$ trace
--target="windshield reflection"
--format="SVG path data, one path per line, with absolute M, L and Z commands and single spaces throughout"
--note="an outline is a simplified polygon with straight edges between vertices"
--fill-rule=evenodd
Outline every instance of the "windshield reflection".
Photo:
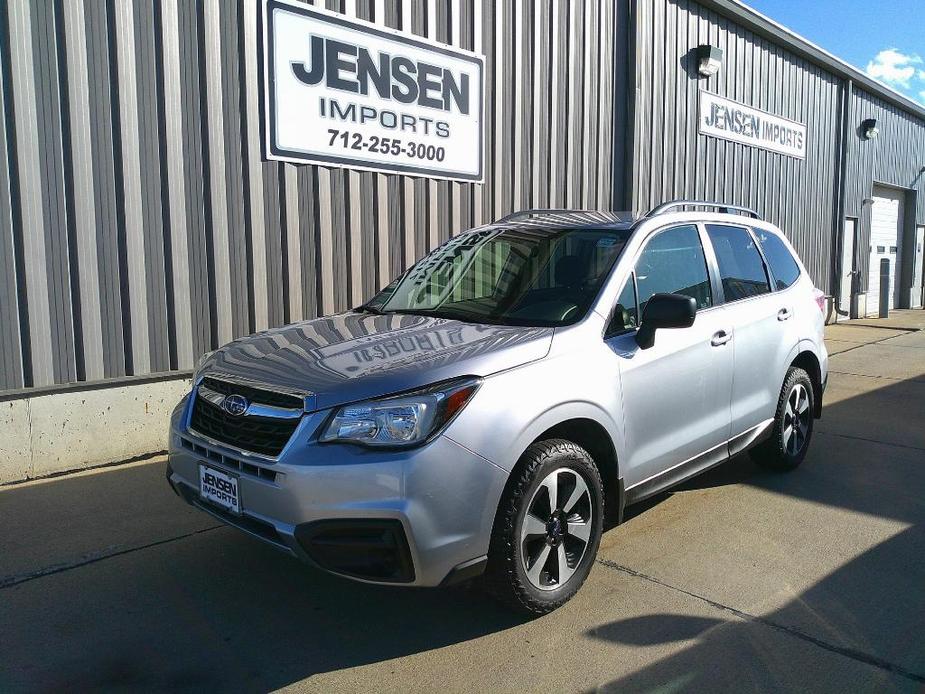
M 510 229 L 478 229 L 455 237 L 418 262 L 404 275 L 387 287 L 361 309 L 369 312 L 421 315 L 485 324 L 545 326 L 560 326 L 575 323 L 585 316 L 629 237 L 628 230 L 584 228 L 576 229 L 518 228 Z

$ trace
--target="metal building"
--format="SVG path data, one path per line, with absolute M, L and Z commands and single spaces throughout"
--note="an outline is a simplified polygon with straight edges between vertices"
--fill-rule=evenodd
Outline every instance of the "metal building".
M 265 0 L 7 0 L 0 9 L 0 397 L 0 478 L 0 482 L 128 457 L 160 448 L 166 412 L 179 396 L 199 355 L 241 335 L 357 305 L 450 235 L 518 209 L 537 207 L 644 210 L 670 198 L 703 198 L 754 207 L 789 234 L 816 282 L 844 313 L 874 310 L 875 277 L 882 256 L 893 263 L 896 306 L 922 306 L 921 248 L 925 219 L 925 109 L 733 0 L 315 0 L 332 13 L 483 57 L 481 183 L 279 160 L 266 149 Z M 705 131 L 700 115 L 706 100 L 787 131 L 776 144 Z

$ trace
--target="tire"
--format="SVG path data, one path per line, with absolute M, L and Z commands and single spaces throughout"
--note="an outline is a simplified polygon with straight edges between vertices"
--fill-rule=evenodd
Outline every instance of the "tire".
M 788 371 L 782 387 L 775 416 L 774 428 L 771 437 L 752 450 L 752 457 L 760 466 L 777 471 L 790 471 L 800 465 L 805 457 L 812 438 L 814 419 L 814 393 L 811 379 L 805 370 L 792 366 Z M 792 416 L 795 410 L 799 416 Z
M 519 611 L 540 615 L 554 610 L 574 596 L 585 580 L 594 562 L 600 542 L 603 524 L 603 487 L 600 474 L 592 457 L 580 446 L 561 438 L 533 443 L 523 454 L 506 487 L 495 520 L 483 582 L 491 594 L 505 604 Z M 556 494 L 555 509 L 549 506 L 552 487 Z

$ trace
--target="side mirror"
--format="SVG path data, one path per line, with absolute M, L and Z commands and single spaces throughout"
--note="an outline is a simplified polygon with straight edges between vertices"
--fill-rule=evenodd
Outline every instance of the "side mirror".
M 652 296 L 647 303 L 643 314 L 641 324 L 636 336 L 636 340 L 641 349 L 647 349 L 653 346 L 656 329 L 684 328 L 689 327 L 694 323 L 697 307 L 695 298 L 679 294 L 657 293 Z

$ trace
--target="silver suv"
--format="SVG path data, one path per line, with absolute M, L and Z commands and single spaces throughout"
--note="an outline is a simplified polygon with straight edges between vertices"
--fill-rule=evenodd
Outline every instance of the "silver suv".
M 781 232 L 749 210 L 700 202 L 673 202 L 637 218 L 629 214 L 546 210 L 522 212 L 456 236 L 429 254 L 363 306 L 342 314 L 289 325 L 234 341 L 201 360 L 191 392 L 172 413 L 168 480 L 184 500 L 283 551 L 331 572 L 368 582 L 437 587 L 479 576 L 495 595 L 518 608 L 543 614 L 574 596 L 593 566 L 603 529 L 621 521 L 624 508 L 747 450 L 763 465 L 783 471 L 799 466 L 809 446 L 827 377 L 822 297 Z

